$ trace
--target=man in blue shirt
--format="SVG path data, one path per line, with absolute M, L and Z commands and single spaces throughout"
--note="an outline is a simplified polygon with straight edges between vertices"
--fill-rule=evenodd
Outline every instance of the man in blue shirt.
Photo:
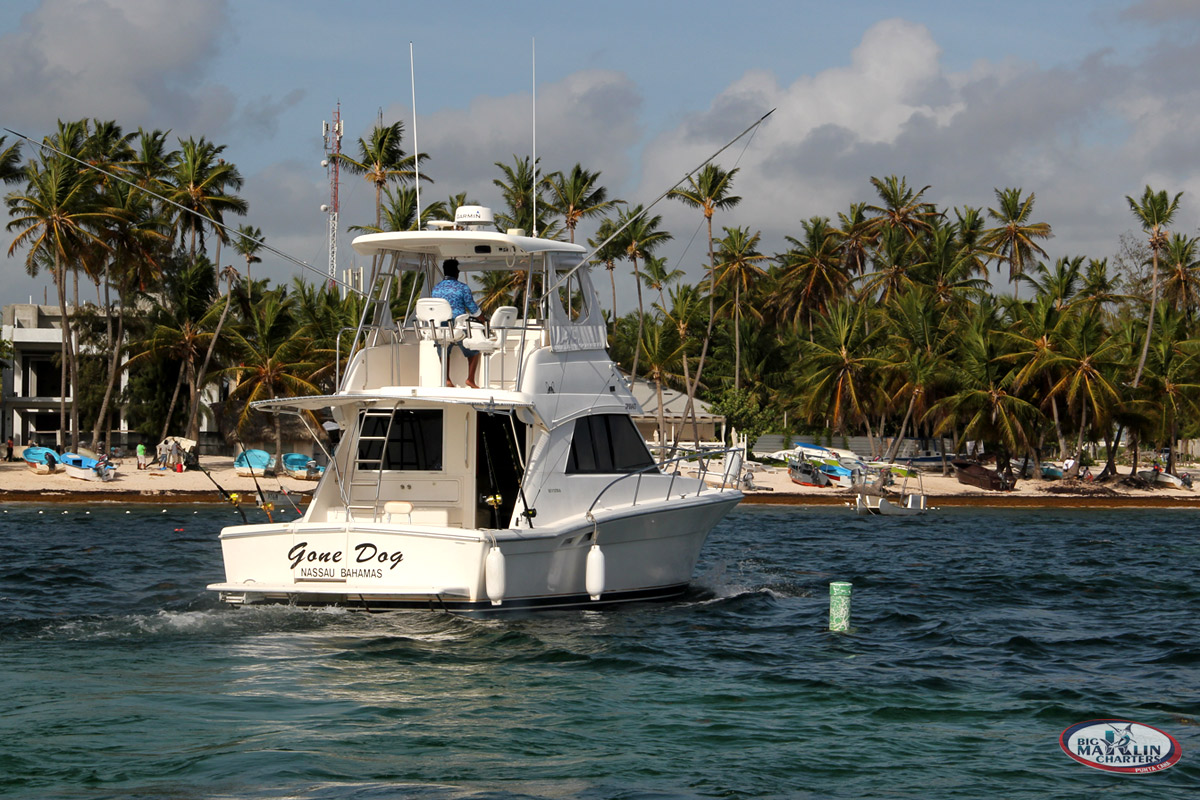
M 459 262 L 455 259 L 448 259 L 443 262 L 442 270 L 444 277 L 431 291 L 431 297 L 447 300 L 451 307 L 452 319 L 469 312 L 477 322 L 483 322 L 479 307 L 473 298 L 472 292 L 466 284 L 459 281 Z M 464 348 L 460 342 L 455 342 L 450 345 L 461 349 L 468 362 L 468 377 L 465 385 L 471 388 L 478 388 L 475 381 L 479 360 L 479 352 Z M 447 377 L 447 386 L 454 385 Z

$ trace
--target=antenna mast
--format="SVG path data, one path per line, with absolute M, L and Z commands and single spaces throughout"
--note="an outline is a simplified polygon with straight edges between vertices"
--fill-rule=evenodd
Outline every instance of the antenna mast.
M 323 139 L 326 158 L 321 162 L 326 168 L 330 181 L 330 204 L 320 206 L 328 215 L 328 275 L 331 288 L 336 280 L 338 218 L 339 214 L 339 179 L 341 143 L 344 128 L 340 113 L 340 100 L 335 107 L 332 123 L 323 121 Z

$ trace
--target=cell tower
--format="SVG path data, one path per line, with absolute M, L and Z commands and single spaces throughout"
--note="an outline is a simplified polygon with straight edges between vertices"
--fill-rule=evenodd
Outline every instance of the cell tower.
M 330 203 L 321 205 L 321 210 L 328 214 L 328 273 L 331 289 L 336 279 L 338 218 L 339 214 L 339 179 L 341 144 L 344 126 L 340 114 L 340 101 L 334 110 L 332 123 L 323 120 L 323 134 L 325 158 L 322 162 L 330 179 Z

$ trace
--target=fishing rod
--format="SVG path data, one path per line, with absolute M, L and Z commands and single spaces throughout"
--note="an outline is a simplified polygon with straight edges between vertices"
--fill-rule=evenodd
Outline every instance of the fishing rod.
M 323 281 L 331 281 L 349 291 L 364 297 L 366 293 L 335 277 L 329 276 L 327 270 L 321 270 L 286 253 L 268 244 L 263 240 L 254 238 L 208 216 L 174 201 L 136 183 L 69 154 L 44 141 L 39 142 L 30 137 L 9 128 L 1 129 L 36 146 L 43 148 L 85 167 L 136 189 L 180 210 L 193 215 L 231 234 L 258 245 L 264 249 L 296 265 L 320 275 Z
M 686 174 L 677 182 L 657 197 L 654 201 L 630 218 L 606 239 L 589 253 L 572 269 L 564 273 L 550 286 L 546 289 L 539 301 L 545 299 L 577 270 L 592 259 L 600 251 L 635 221 L 649 212 L 652 208 L 678 188 L 682 183 L 715 159 L 722 153 L 745 136 L 753 131 L 769 117 L 777 109 L 773 108 Z
M 196 462 L 197 467 L 210 480 L 217 489 L 221 496 L 235 507 L 241 515 L 244 524 L 248 524 L 248 520 L 244 511 L 240 505 L 240 499 L 236 493 L 229 493 L 220 486 L 208 471 L 202 465 L 197 457 Z

